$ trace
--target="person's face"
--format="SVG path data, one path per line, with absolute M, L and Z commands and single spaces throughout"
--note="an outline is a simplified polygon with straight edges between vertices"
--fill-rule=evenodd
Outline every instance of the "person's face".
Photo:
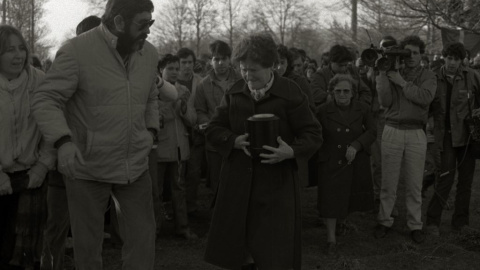
M 167 81 L 171 83 L 175 83 L 177 81 L 179 70 L 179 62 L 173 62 L 168 64 L 161 70 L 162 74 L 162 78 Z
M 188 77 L 192 75 L 193 74 L 193 70 L 194 64 L 193 57 L 194 56 L 190 55 L 188 57 L 180 59 L 180 71 L 183 76 L 187 76 Z
M 118 46 L 120 51 L 127 53 L 131 53 L 142 49 L 144 44 L 147 37 L 150 32 L 149 28 L 153 22 L 152 20 L 152 16 L 150 12 L 143 12 L 135 15 L 130 22 L 126 21 L 125 30 L 119 34 L 118 39 Z
M 420 49 L 418 46 L 414 46 L 414 45 L 409 44 L 405 46 L 404 49 L 407 49 L 411 51 L 411 55 L 405 59 L 405 63 L 406 67 L 410 68 L 414 68 L 418 66 L 420 64 L 421 58 Z
M 347 70 L 349 62 L 347 61 L 343 62 L 331 62 L 331 68 L 334 73 L 339 74 L 343 74 L 347 73 Z
M 250 89 L 257 90 L 263 88 L 269 81 L 271 76 L 272 68 L 264 68 L 259 64 L 249 59 L 244 61 L 240 61 L 240 69 L 242 77 L 247 83 Z
M 345 106 L 350 104 L 352 96 L 352 87 L 350 83 L 346 81 L 340 81 L 340 82 L 336 84 L 335 88 L 333 90 L 334 98 L 337 104 L 340 105 L 345 105 Z
M 303 67 L 303 63 L 301 57 L 298 57 L 298 58 L 294 60 L 292 64 L 293 70 L 295 72 L 299 74 L 302 74 Z
M 448 56 L 444 58 L 445 62 L 445 69 L 447 73 L 452 75 L 456 73 L 458 69 L 462 62 L 462 59 L 449 55 Z
M 279 62 L 277 66 L 277 71 L 279 75 L 279 76 L 283 76 L 285 74 L 288 64 L 288 62 L 286 58 L 279 58 Z
M 4 75 L 7 79 L 13 79 L 18 77 L 24 68 L 27 55 L 27 49 L 21 41 L 19 37 L 13 34 L 11 34 L 8 39 L 6 51 L 0 56 L 0 73 Z
M 211 61 L 212 65 L 213 68 L 217 76 L 218 75 L 225 75 L 229 72 L 230 62 L 231 64 L 230 57 L 226 56 L 216 55 L 214 56 L 213 56 Z
M 308 70 L 307 68 L 307 72 L 306 74 L 307 78 L 311 79 L 312 75 L 316 72 L 315 71 L 313 68 L 309 68 Z

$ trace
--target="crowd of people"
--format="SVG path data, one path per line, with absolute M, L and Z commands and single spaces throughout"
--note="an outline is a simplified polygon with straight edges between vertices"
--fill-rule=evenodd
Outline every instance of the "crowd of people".
M 0 231 L 0 269 L 62 269 L 67 235 L 71 230 L 76 270 L 102 269 L 102 250 L 105 217 L 109 216 L 122 245 L 123 269 L 154 269 L 155 243 L 164 221 L 172 219 L 177 237 L 189 240 L 199 238 L 189 225 L 189 218 L 199 213 L 198 189 L 206 171 L 206 185 L 215 193 L 205 254 L 206 262 L 227 269 L 301 269 L 301 221 L 300 201 L 302 182 L 318 188 L 318 214 L 327 230 L 326 247 L 328 255 L 337 253 L 337 236 L 350 212 L 377 212 L 377 225 L 372 231 L 375 238 L 386 238 L 398 212 L 395 206 L 399 181 L 404 181 L 407 224 L 412 241 L 419 244 L 425 241 L 425 233 L 440 236 L 447 228 L 441 227 L 441 218 L 457 173 L 457 183 L 452 228 L 459 231 L 468 230 L 471 190 L 475 168 L 475 159 L 469 123 L 480 116 L 480 73 L 468 66 L 480 63 L 470 63 L 464 44 L 457 42 L 445 44 L 441 56 L 431 62 L 425 55 L 425 43 L 417 36 L 407 36 L 399 42 L 392 36 L 385 36 L 379 44 L 378 59 L 372 62 L 343 45 L 335 45 L 318 61 L 308 58 L 304 50 L 277 45 L 270 35 L 254 34 L 244 37 L 233 49 L 224 41 L 216 40 L 209 45 L 209 69 L 198 65 L 195 53 L 187 47 L 159 57 L 154 46 L 147 41 L 154 7 L 151 0 L 108 0 L 103 17 L 88 16 L 77 27 L 77 36 L 65 42 L 58 51 L 54 60 L 42 69 L 40 61 L 29 53 L 28 45 L 20 32 L 10 25 L 0 25 Z M 425 227 L 422 221 L 422 204 L 427 189 L 432 186 L 435 191 L 428 204 Z M 250 130 L 249 120 L 271 126 L 262 136 Z M 393 50 L 403 51 L 383 65 L 381 56 Z M 172 201 L 172 215 L 165 208 L 164 201 Z M 259 149 L 253 146 L 267 136 Z

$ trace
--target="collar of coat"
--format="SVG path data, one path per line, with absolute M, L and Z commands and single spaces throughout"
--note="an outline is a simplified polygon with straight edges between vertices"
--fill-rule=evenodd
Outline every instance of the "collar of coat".
M 282 98 L 287 99 L 291 98 L 291 93 L 289 93 L 289 88 L 292 85 L 296 85 L 294 82 L 286 78 L 281 77 L 275 72 L 273 72 L 274 79 L 271 87 L 268 92 L 270 95 L 274 95 Z M 243 93 L 251 96 L 250 90 L 245 80 L 240 80 L 231 88 L 230 88 L 226 94 L 232 94 Z
M 331 120 L 344 125 L 348 126 L 362 117 L 363 113 L 362 114 L 363 109 L 361 103 L 352 99 L 348 113 L 342 114 L 341 109 L 336 106 L 333 100 L 329 102 L 325 105 L 326 117 Z
M 475 71 L 467 67 L 465 67 L 462 65 L 460 65 L 457 71 L 455 77 L 454 75 L 455 80 L 464 80 L 469 72 L 475 72 Z M 445 65 L 443 65 L 437 72 L 437 78 L 440 80 L 444 81 L 448 78 L 446 78 Z
M 99 27 L 98 25 L 98 30 L 99 28 L 100 32 L 104 38 L 109 47 L 115 50 L 116 50 L 118 39 L 118 37 L 113 34 L 102 22 Z M 143 54 L 143 48 L 137 51 L 140 52 L 138 53 Z

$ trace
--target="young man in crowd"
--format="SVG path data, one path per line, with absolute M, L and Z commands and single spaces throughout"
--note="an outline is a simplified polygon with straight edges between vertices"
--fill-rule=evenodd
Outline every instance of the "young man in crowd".
M 189 214 L 193 214 L 197 212 L 198 208 L 198 188 L 200 183 L 202 172 L 202 164 L 205 164 L 205 138 L 200 126 L 195 126 L 190 129 L 190 158 L 187 162 L 185 183 L 186 189 L 187 210 Z M 196 62 L 196 57 L 193 51 L 187 48 L 181 48 L 177 53 L 177 55 L 180 60 L 180 69 L 177 83 L 187 87 L 191 94 L 188 102 L 192 107 L 195 102 L 195 99 L 198 85 L 202 79 L 199 75 L 195 74 L 193 70 Z
M 212 56 L 211 63 L 213 68 L 202 81 L 198 84 L 195 102 L 195 107 L 197 114 L 197 121 L 201 131 L 206 127 L 215 113 L 215 109 L 220 103 L 225 93 L 235 82 L 241 78 L 231 66 L 231 49 L 228 44 L 220 40 L 215 40 L 209 47 Z M 222 157 L 208 142 L 205 146 L 208 169 L 208 176 L 211 188 L 215 192 L 218 185 L 220 169 L 222 161 Z
M 44 82 L 35 93 L 32 102 L 32 111 L 45 138 L 54 144 L 58 151 L 58 169 L 64 175 L 74 243 L 75 268 L 79 270 L 102 270 L 102 251 L 104 215 L 110 195 L 114 198 L 121 217 L 119 221 L 125 232 L 122 256 L 124 269 L 153 269 L 155 254 L 155 224 L 152 201 L 151 181 L 148 169 L 148 155 L 159 127 L 158 95 L 167 90 L 173 100 L 177 96 L 175 88 L 165 88 L 162 80 L 156 76 L 158 55 L 155 48 L 146 40 L 152 23 L 153 3 L 149 0 L 108 0 L 100 26 L 68 41 L 60 48 Z
M 329 100 L 328 85 L 331 78 L 337 73 L 346 74 L 350 74 L 355 79 L 354 92 L 355 98 L 369 105 L 371 104 L 372 95 L 370 89 L 364 84 L 359 75 L 356 67 L 349 65 L 354 59 L 351 51 L 347 47 L 340 45 L 334 45 L 329 52 L 330 62 L 328 66 L 321 69 L 312 75 L 311 89 L 315 106 L 317 107 Z
M 455 175 L 458 171 L 458 183 L 456 187 L 455 208 L 451 221 L 453 228 L 460 231 L 469 224 L 469 209 L 472 184 L 475 168 L 475 160 L 468 145 L 472 140 L 465 125 L 465 119 L 469 117 L 471 112 L 475 116 L 480 116 L 480 110 L 478 106 L 480 99 L 480 74 L 461 64 L 466 55 L 464 45 L 458 41 L 445 46 L 442 53 L 446 63 L 437 71 L 437 92 L 434 100 L 431 105 L 435 124 L 434 136 L 437 147 L 440 151 L 440 173 L 435 186 L 435 192 L 429 204 L 427 212 L 427 231 L 436 236 L 440 235 L 440 226 L 442 212 L 448 200 L 449 194 L 455 179 Z
M 384 238 L 395 220 L 391 215 L 395 204 L 398 183 L 401 174 L 405 180 L 406 190 L 407 225 L 411 232 L 411 237 L 414 242 L 420 243 L 426 240 L 422 230 L 421 211 L 422 200 L 421 193 L 427 144 L 426 136 L 423 129 L 427 121 L 429 106 L 435 95 L 436 89 L 436 79 L 434 73 L 421 67 L 420 61 L 425 49 L 425 43 L 417 36 L 408 36 L 401 43 L 400 48 L 410 50 L 411 54 L 405 60 L 405 66 L 402 70 L 392 69 L 385 71 L 380 71 L 376 79 L 379 103 L 385 110 L 385 126 L 382 136 L 381 154 L 382 158 L 382 182 L 380 196 L 380 208 L 378 216 L 378 224 L 375 230 L 375 238 Z

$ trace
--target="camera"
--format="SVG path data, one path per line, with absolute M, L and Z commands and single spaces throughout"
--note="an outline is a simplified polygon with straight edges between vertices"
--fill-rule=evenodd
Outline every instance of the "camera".
M 376 48 L 372 43 L 370 48 L 364 50 L 361 54 L 361 58 L 364 64 L 370 67 L 374 67 L 376 70 L 383 71 L 395 71 L 399 69 L 405 58 L 411 57 L 411 51 L 407 49 L 402 49 L 397 46 L 388 47 L 390 48 L 384 50 Z

